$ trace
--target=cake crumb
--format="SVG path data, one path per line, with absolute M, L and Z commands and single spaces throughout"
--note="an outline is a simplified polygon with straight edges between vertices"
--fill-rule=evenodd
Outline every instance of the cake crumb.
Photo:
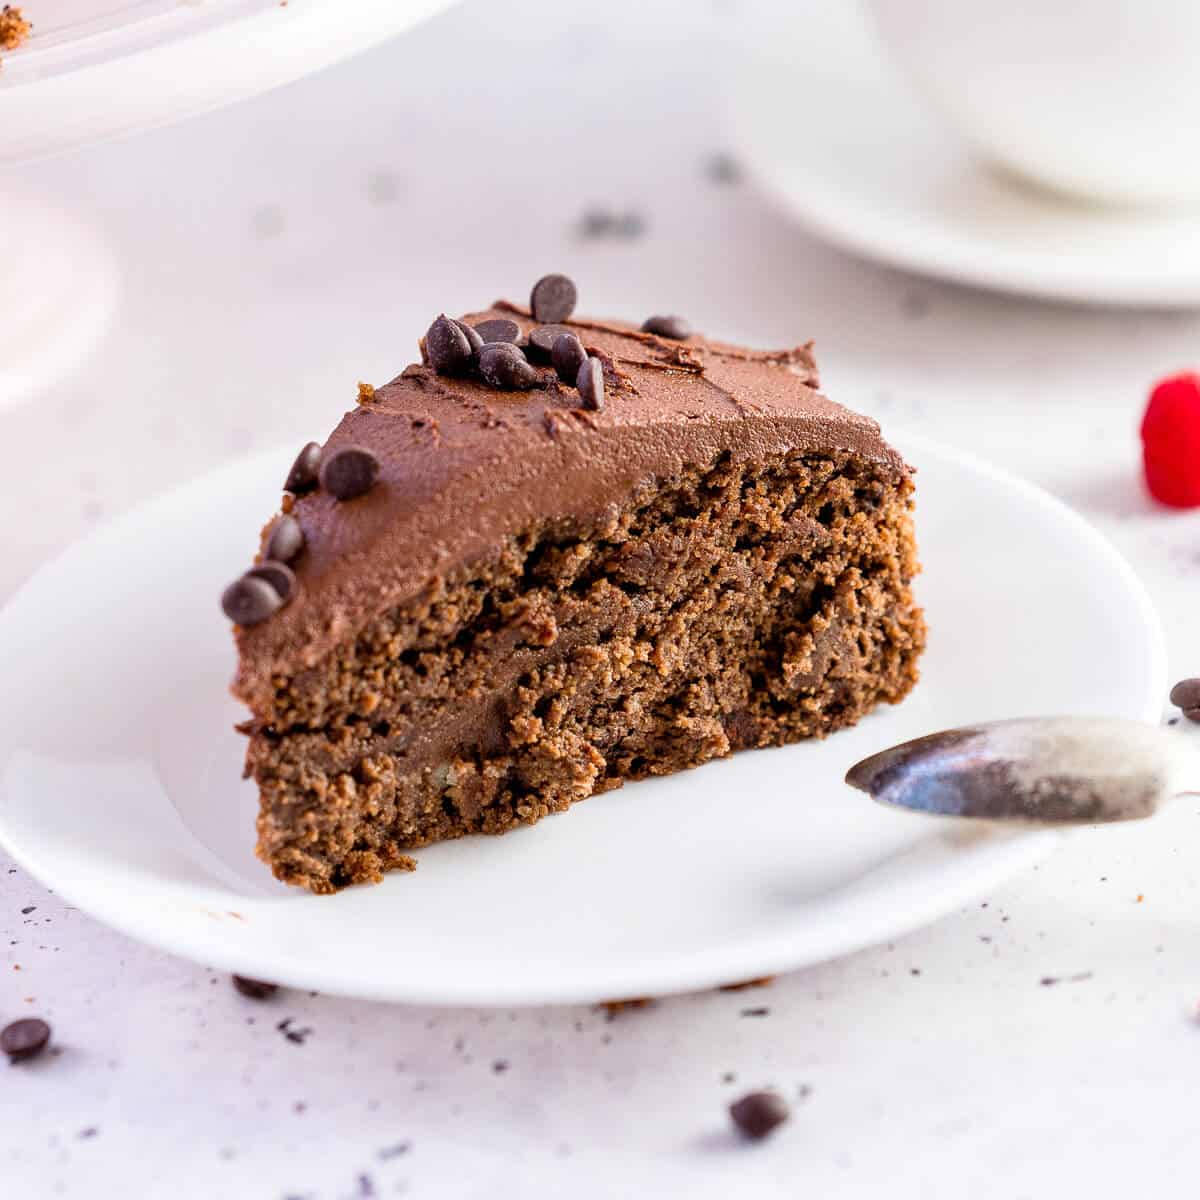
M 361 405 L 369 403 L 375 399 L 376 390 L 374 386 L 360 380 L 357 385 L 357 403 Z
M 0 10 L 0 50 L 14 50 L 21 46 L 32 30 L 32 24 L 24 18 L 22 8 L 6 4 Z
M 607 1021 L 612 1021 L 621 1013 L 629 1010 L 646 1008 L 654 1003 L 653 999 L 648 997 L 640 997 L 621 1000 L 603 1001 L 597 1007 L 603 1010 Z
M 770 986 L 776 977 L 768 975 L 739 982 L 730 983 L 719 986 L 718 990 L 722 992 L 737 992 L 750 989 Z

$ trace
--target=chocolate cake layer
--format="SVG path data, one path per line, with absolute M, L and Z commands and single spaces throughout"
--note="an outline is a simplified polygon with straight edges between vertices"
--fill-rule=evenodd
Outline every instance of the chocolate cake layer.
M 909 470 L 871 422 L 819 396 L 810 348 L 757 353 L 696 338 L 678 342 L 613 323 L 566 322 L 603 366 L 603 408 L 592 410 L 546 366 L 534 391 L 498 391 L 418 365 L 367 397 L 330 436 L 321 457 L 351 446 L 368 448 L 379 462 L 379 480 L 363 496 L 341 503 L 323 489 L 296 498 L 290 510 L 304 536 L 290 601 L 267 620 L 237 631 L 240 662 L 234 690 L 252 709 L 247 765 L 260 786 L 259 852 L 280 878 L 323 892 L 409 864 L 407 849 L 470 832 L 499 832 L 636 777 L 674 771 L 738 749 L 818 736 L 852 723 L 882 700 L 898 701 L 914 683 L 925 629 L 909 588 L 916 569 Z M 465 321 L 512 320 L 526 337 L 536 327 L 524 310 L 502 303 Z

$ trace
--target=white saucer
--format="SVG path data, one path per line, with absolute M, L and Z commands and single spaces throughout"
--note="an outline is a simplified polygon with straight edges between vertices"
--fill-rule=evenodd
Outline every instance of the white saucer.
M 1200 306 L 1200 212 L 1146 213 L 1091 207 L 1014 182 L 983 166 L 923 104 L 874 42 L 855 6 L 804 3 L 776 8 L 767 26 L 744 40 L 771 51 L 750 50 L 733 74 L 728 97 L 729 138 L 751 175 L 787 210 L 811 230 L 840 247 L 887 264 L 964 283 L 1061 300 L 1114 305 Z
M 321 898 L 276 884 L 253 856 L 255 789 L 240 779 L 242 740 L 231 727 L 244 714 L 225 692 L 234 657 L 217 601 L 222 585 L 244 565 L 261 522 L 272 509 L 295 448 L 238 463 L 128 514 L 40 571 L 0 614 L 0 841 L 18 861 L 72 904 L 133 937 L 206 964 L 292 985 L 366 997 L 443 1004 L 524 1004 L 609 999 L 696 989 L 796 968 L 898 935 L 958 908 L 1049 852 L 1052 834 L 1000 835 L 882 809 L 841 782 L 855 760 L 900 739 L 974 720 L 1054 711 L 1158 719 L 1166 682 L 1161 632 L 1146 595 L 1124 562 L 1085 521 L 1031 485 L 913 435 L 896 442 L 919 466 L 919 533 L 927 569 L 919 584 L 933 634 L 921 684 L 908 701 L 822 743 L 748 753 L 671 778 L 628 786 L 500 839 L 473 838 L 420 851 L 418 872 Z

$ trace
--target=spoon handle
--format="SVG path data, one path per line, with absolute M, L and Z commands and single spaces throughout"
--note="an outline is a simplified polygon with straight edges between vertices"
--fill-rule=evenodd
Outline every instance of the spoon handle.
M 1176 796 L 1187 796 L 1200 795 L 1200 726 L 1190 722 L 1182 722 L 1179 726 L 1172 727 L 1166 730 L 1173 791 Z

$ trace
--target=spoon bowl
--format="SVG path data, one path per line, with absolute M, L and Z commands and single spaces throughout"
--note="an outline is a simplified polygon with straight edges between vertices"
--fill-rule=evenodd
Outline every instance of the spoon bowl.
M 1024 825 L 1065 825 L 1106 823 L 1142 819 L 1153 815 L 1163 801 L 1183 790 L 1182 774 L 1195 756 L 1184 735 L 1166 728 L 1120 719 L 1057 717 L 987 723 L 939 732 L 882 751 L 855 764 L 846 775 L 846 782 L 885 804 L 919 812 Z

